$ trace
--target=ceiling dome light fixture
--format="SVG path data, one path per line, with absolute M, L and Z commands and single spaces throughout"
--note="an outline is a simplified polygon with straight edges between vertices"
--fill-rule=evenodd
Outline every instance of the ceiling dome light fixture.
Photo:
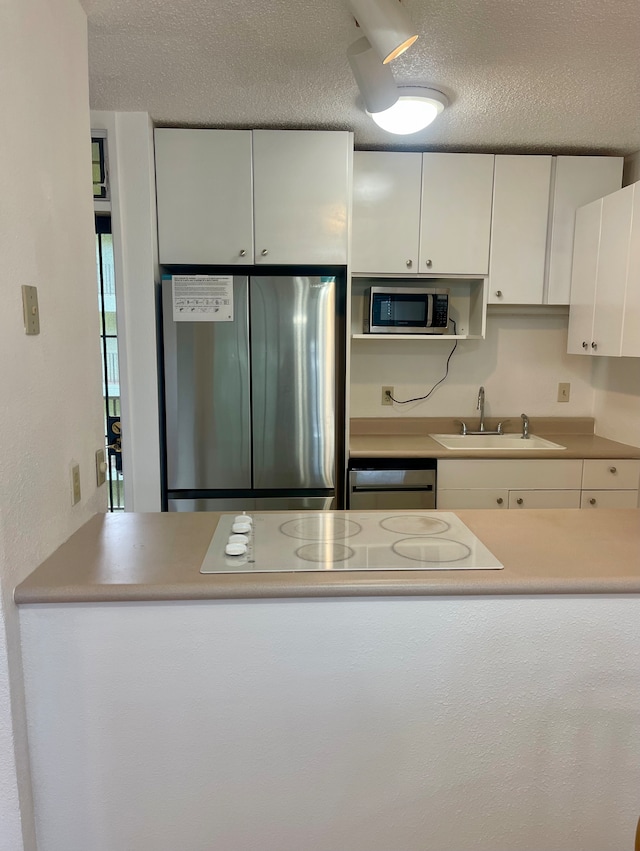
M 418 36 L 399 0 L 348 0 L 349 7 L 361 29 L 383 64 L 387 64 L 399 56 L 415 42 Z
M 437 90 L 419 87 L 398 87 L 399 98 L 390 108 L 379 112 L 368 112 L 376 124 L 388 132 L 400 135 L 407 135 L 415 133 L 427 127 L 444 109 L 449 104 L 446 96 Z

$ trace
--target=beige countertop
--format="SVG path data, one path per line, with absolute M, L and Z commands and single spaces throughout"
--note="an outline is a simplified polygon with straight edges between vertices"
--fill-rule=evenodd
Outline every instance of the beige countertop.
M 430 437 L 430 433 L 460 434 L 459 421 L 448 418 L 402 418 L 356 419 L 351 421 L 349 452 L 351 458 L 420 458 L 531 459 L 543 458 L 564 459 L 592 458 L 609 459 L 640 459 L 640 448 L 599 437 L 593 433 L 593 418 L 537 418 L 531 417 L 530 422 L 530 432 L 565 446 L 565 450 L 449 450 Z M 512 418 L 506 427 L 507 432 L 515 434 L 520 418 Z M 495 428 L 500 418 L 487 418 L 487 429 Z M 466 423 L 471 428 L 477 428 L 476 418 L 469 417 Z
M 583 511 L 578 510 L 521 510 L 517 511 L 467 510 L 454 512 L 504 565 L 504 570 L 467 570 L 252 573 L 203 575 L 198 572 L 220 515 L 216 513 L 98 514 L 92 518 L 15 589 L 15 601 L 20 604 L 35 603 L 199 600 L 304 597 L 403 596 L 640 593 L 640 509 Z

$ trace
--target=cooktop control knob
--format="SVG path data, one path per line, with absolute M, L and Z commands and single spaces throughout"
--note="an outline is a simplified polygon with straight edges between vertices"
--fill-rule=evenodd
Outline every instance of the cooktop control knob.
M 244 555 L 247 550 L 246 544 L 239 542 L 234 542 L 226 544 L 225 551 L 226 555 L 233 556 L 237 556 Z
M 238 521 L 233 523 L 232 528 L 232 532 L 235 533 L 247 534 L 251 532 L 251 524 L 245 521 Z
M 242 515 L 238 515 L 234 518 L 234 522 L 238 522 L 253 524 L 253 519 L 250 515 L 244 514 Z
M 231 534 L 228 539 L 228 543 L 241 543 L 246 545 L 249 541 L 249 537 L 244 534 Z

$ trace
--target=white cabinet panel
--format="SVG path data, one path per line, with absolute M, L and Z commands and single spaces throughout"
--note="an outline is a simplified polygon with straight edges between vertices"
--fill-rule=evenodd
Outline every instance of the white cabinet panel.
M 640 357 L 640 182 L 633 185 L 634 192 L 628 266 L 626 292 L 623 323 L 622 345 L 621 352 L 622 356 L 631 356 Z
M 491 255 L 489 271 L 489 303 L 520 304 L 541 304 L 543 300 L 552 156 L 499 156 L 495 158 L 493 210 L 491 230 Z
M 623 489 L 632 489 L 637 490 L 640 486 L 640 460 L 626 459 L 585 459 L 583 469 L 582 488 L 591 490 L 602 489 L 606 490 Z
M 422 165 L 422 206 L 419 271 L 425 273 L 469 275 L 487 275 L 488 269 L 494 163 L 494 156 L 486 154 L 462 154 L 424 153 Z
M 438 461 L 438 488 L 449 489 L 466 488 L 533 489 L 580 489 L 582 477 L 582 460 L 573 459 L 567 460 L 539 459 L 521 460 L 499 459 L 457 460 Z
M 547 304 L 568 304 L 570 299 L 571 273 L 576 209 L 619 189 L 622 184 L 623 157 L 564 156 L 555 157 L 555 168 L 549 253 Z
M 567 351 L 571 354 L 590 354 L 593 337 L 593 312 L 595 297 L 601 224 L 603 202 L 602 198 L 577 210 L 572 273 L 570 314 L 569 318 Z
M 624 306 L 631 227 L 631 220 L 634 186 L 630 186 L 605 197 L 603 200 L 594 313 L 592 349 L 594 354 L 603 355 L 620 356 L 621 352 Z
M 418 272 L 418 255 L 421 190 L 422 157 L 421 153 L 398 153 L 362 151 L 354 154 L 351 268 L 354 273 L 370 273 L 374 274 Z
M 624 490 L 602 491 L 594 490 L 592 491 L 582 491 L 580 507 L 592 509 L 596 508 L 607 509 L 625 509 L 638 507 L 638 490 Z
M 351 134 L 347 132 L 321 131 L 287 131 L 257 130 L 253 133 L 255 247 L 256 262 L 271 264 L 347 264 L 348 209 L 350 166 Z
M 437 496 L 437 509 L 441 510 L 470 509 L 508 509 L 509 493 L 507 489 L 448 489 L 442 490 L 438 487 Z
M 509 492 L 509 509 L 516 509 L 576 509 L 580 508 L 580 490 L 516 490 Z
M 249 264 L 253 262 L 253 206 L 251 152 L 251 130 L 156 129 L 155 140 L 159 257 L 162 264 Z

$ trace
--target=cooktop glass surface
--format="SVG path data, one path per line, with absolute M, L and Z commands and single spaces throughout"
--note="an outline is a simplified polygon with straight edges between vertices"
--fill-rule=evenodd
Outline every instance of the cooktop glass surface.
M 336 512 L 307 512 L 226 514 L 221 516 L 202 564 L 200 573 L 275 572 L 310 571 L 431 570 L 459 570 L 500 569 L 504 567 L 454 513 L 442 512 L 407 511 L 393 513 Z

